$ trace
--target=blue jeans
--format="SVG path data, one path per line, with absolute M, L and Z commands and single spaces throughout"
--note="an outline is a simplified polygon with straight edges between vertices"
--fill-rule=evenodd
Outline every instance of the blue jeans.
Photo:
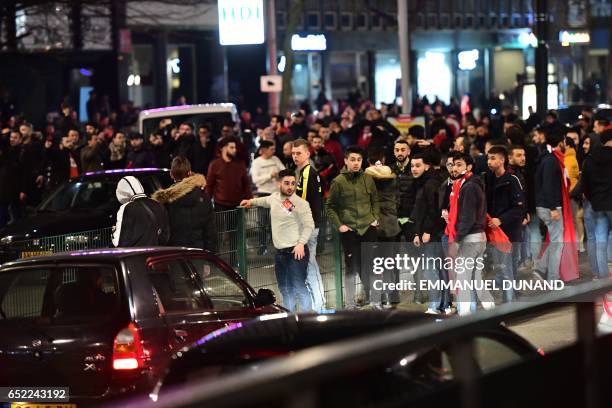
M 497 271 L 495 279 L 499 288 L 502 288 L 503 300 L 504 303 L 511 302 L 515 299 L 513 287 L 507 290 L 503 290 L 503 281 L 515 281 L 514 257 L 514 253 L 505 253 L 494 247 L 492 247 L 492 255 L 494 263 L 497 267 Z M 513 252 L 515 246 L 513 244 Z
M 309 252 L 307 275 L 307 280 L 306 282 L 311 295 L 312 307 L 317 312 L 322 312 L 325 307 L 325 301 L 324 288 L 318 264 L 316 259 L 318 239 L 319 232 L 319 228 L 315 228 L 307 244 Z
M 442 246 L 440 242 L 430 242 L 422 245 L 424 246 L 422 247 L 424 258 L 429 260 L 423 269 L 425 279 L 433 284 L 439 282 L 448 282 L 448 274 L 444 269 L 444 259 Z M 429 302 L 428 303 L 428 309 L 435 310 L 443 310 L 450 306 L 450 295 L 448 289 L 436 290 L 432 285 L 428 291 Z M 437 261 L 438 259 L 442 260 L 441 265 L 437 265 Z
M 584 219 L 585 231 L 587 239 L 586 250 L 587 248 L 588 259 L 591 272 L 595 277 L 601 276 L 599 272 L 596 246 L 595 227 L 595 213 L 589 201 L 585 200 L 583 201 Z
M 495 301 L 492 296 L 484 287 L 477 290 L 471 290 L 465 286 L 458 290 L 457 297 L 457 309 L 459 314 L 475 312 L 477 307 L 477 300 L 483 302 L 491 303 Z M 468 234 L 462 241 L 458 243 L 457 259 L 470 259 L 475 260 L 479 258 L 483 258 L 486 248 L 486 236 L 483 231 L 482 233 Z M 479 282 L 483 282 L 483 270 L 478 263 L 474 262 L 469 265 L 465 265 L 461 270 L 455 267 L 455 279 L 459 282 L 463 282 L 464 286 L 470 281 Z
M 546 273 L 546 278 L 550 281 L 559 279 L 560 273 L 560 265 L 563 246 L 563 238 L 564 226 L 563 221 L 562 208 L 558 206 L 557 210 L 561 215 L 560 219 L 556 221 L 552 220 L 550 208 L 537 207 L 536 209 L 538 217 L 543 221 L 547 228 L 549 236 L 550 242 L 538 263 L 537 269 Z
M 530 244 L 527 246 L 530 258 L 535 262 L 538 258 L 542 243 L 542 238 L 540 230 L 540 221 L 539 217 L 535 214 L 531 214 L 530 222 L 526 225 L 526 240 Z
M 298 301 L 301 312 L 312 311 L 312 305 L 311 296 L 306 284 L 307 271 L 309 255 L 308 247 L 305 245 L 305 256 L 300 260 L 296 260 L 292 252 L 292 248 L 281 249 L 277 250 L 275 257 L 275 273 L 278 284 L 283 300 L 283 305 L 292 312 L 296 312 Z
M 595 236 L 598 271 L 599 277 L 604 278 L 608 276 L 608 247 L 609 233 L 612 228 L 612 211 L 594 211 L 595 219 Z

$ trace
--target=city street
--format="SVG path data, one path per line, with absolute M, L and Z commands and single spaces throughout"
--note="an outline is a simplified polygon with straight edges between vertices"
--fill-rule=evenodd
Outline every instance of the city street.
M 340 0 L 0 0 L 0 408 L 176 408 L 180 407 L 297 408 L 486 408 L 612 408 L 612 388 L 606 387 L 612 350 L 612 0 Z

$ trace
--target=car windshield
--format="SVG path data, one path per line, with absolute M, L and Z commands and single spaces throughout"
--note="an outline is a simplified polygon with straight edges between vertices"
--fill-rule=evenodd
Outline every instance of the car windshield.
M 49 198 L 42 203 L 38 210 L 41 211 L 62 211 L 72 209 L 99 209 L 108 207 L 117 204 L 117 200 L 115 197 L 115 193 L 117 182 L 110 180 L 99 180 L 95 181 L 90 181 L 70 182 L 57 189 Z

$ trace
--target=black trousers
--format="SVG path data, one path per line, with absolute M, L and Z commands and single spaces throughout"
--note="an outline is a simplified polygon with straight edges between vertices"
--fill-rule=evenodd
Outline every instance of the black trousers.
M 370 300 L 371 280 L 372 271 L 369 265 L 365 265 L 362 269 L 362 243 L 372 243 L 377 242 L 377 230 L 373 227 L 369 227 L 363 235 L 359 235 L 356 231 L 349 231 L 341 234 L 341 241 L 345 258 L 346 270 L 346 282 L 345 286 L 346 294 L 346 306 L 355 306 L 356 278 L 358 273 L 364 287 L 365 295 L 365 301 L 369 303 Z

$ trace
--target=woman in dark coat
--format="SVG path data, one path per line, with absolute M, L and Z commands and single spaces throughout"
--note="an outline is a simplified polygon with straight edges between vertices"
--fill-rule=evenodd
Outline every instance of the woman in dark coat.
M 205 249 L 213 252 L 216 250 L 217 236 L 216 222 L 211 199 L 205 191 L 206 183 L 205 177 L 200 174 L 192 174 L 190 162 L 181 155 L 173 159 L 171 167 L 171 175 L 175 183 L 167 189 L 158 190 L 153 194 L 152 199 L 164 205 L 167 209 L 170 226 L 170 238 L 168 244 L 174 246 L 182 246 Z

